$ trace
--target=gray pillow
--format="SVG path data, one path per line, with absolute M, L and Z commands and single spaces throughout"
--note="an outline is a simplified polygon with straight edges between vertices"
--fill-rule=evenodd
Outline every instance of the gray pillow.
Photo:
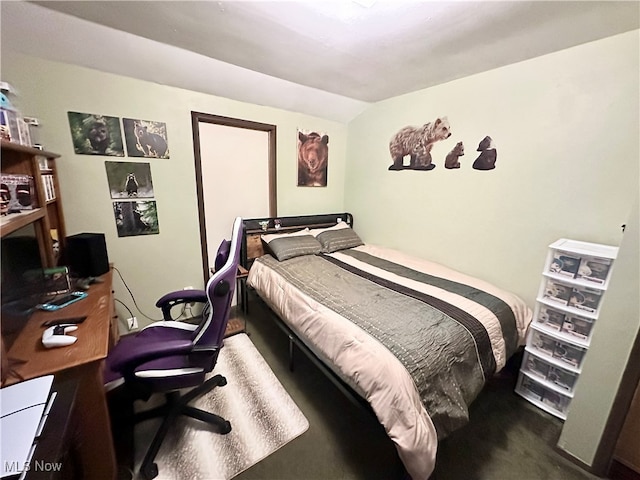
M 322 247 L 322 252 L 326 253 L 330 253 L 345 249 L 356 247 L 365 244 L 356 233 L 349 227 L 346 228 L 334 229 L 328 229 L 320 233 L 316 237 Z
M 263 235 L 262 238 L 267 245 L 269 250 L 276 259 L 282 261 L 299 256 L 306 255 L 314 255 L 322 252 L 322 246 L 317 239 L 308 233 L 308 229 L 305 231 L 297 232 L 293 234 L 271 235 Z

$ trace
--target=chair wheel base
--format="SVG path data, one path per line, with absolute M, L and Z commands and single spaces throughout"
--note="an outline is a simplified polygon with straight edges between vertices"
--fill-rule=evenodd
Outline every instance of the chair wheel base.
M 143 465 L 141 469 L 142 476 L 147 480 L 151 480 L 156 477 L 158 476 L 159 471 L 156 463 L 150 463 L 152 464 Z

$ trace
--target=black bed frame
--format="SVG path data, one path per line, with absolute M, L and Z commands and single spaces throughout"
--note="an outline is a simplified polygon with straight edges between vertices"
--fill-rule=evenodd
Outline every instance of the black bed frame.
M 347 212 L 343 213 L 269 218 L 243 219 L 243 232 L 240 264 L 244 269 L 249 270 L 254 260 L 265 253 L 259 236 L 263 234 L 294 232 L 306 228 L 324 228 L 333 226 L 342 221 L 353 227 L 353 216 Z M 290 327 L 261 299 L 259 295 L 255 294 L 255 298 L 264 305 L 272 318 L 289 339 L 289 370 L 294 371 L 294 346 L 298 347 L 341 392 L 355 405 L 362 408 L 377 419 L 370 404 L 318 357 Z M 248 287 L 245 281 L 240 286 L 241 300 L 244 312 L 248 312 Z M 260 222 L 268 222 L 266 231 L 261 227 Z M 281 226 L 276 230 L 274 220 L 279 220 Z

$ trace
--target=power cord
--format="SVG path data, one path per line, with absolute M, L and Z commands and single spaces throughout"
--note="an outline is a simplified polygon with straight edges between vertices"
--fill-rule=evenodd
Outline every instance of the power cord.
M 118 274 L 123 284 L 131 297 L 136 308 L 140 313 L 144 317 L 154 322 L 161 321 L 165 318 L 155 319 L 145 314 L 140 308 L 137 304 L 135 297 L 126 282 L 121 272 L 114 266 L 113 268 Z M 192 306 L 186 303 L 182 305 L 182 309 L 178 317 L 174 319 L 176 321 L 182 318 L 188 319 L 194 317 L 191 307 Z M 126 304 L 118 299 L 114 299 L 118 302 L 124 306 L 129 313 L 131 317 L 134 317 L 133 313 Z M 186 315 L 188 310 L 189 317 Z
M 157 321 L 161 321 L 164 319 L 155 319 L 147 315 L 141 310 L 136 301 L 135 297 L 133 293 L 127 284 L 122 274 L 115 265 L 113 268 L 118 274 L 123 284 L 127 290 L 136 308 L 140 313 L 141 315 L 150 320 L 155 322 Z M 131 316 L 131 317 L 135 317 L 132 312 L 121 300 L 115 299 L 125 307 Z

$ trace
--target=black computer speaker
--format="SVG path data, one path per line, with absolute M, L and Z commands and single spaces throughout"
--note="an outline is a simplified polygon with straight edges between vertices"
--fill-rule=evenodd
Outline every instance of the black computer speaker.
M 106 246 L 105 235 L 97 233 L 81 233 L 66 238 L 66 248 L 65 260 L 73 276 L 81 278 L 96 277 L 108 272 L 109 270 L 109 263 Z

